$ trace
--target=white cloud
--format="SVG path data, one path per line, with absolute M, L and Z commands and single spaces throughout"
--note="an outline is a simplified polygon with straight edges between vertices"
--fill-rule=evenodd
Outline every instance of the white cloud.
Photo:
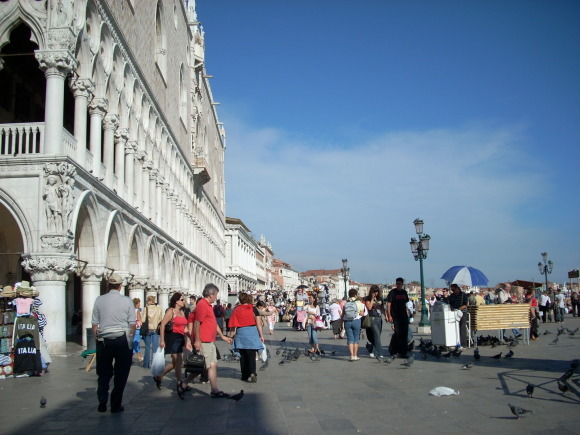
M 426 231 L 432 236 L 432 248 L 425 266 L 427 284 L 441 285 L 440 275 L 449 267 L 458 264 L 468 264 L 483 269 L 494 284 L 500 280 L 533 278 L 519 275 L 528 272 L 537 260 L 536 246 L 531 246 L 535 229 L 533 224 L 521 227 L 520 208 L 540 199 L 549 189 L 538 161 L 525 153 L 525 128 L 521 126 L 500 127 L 481 125 L 470 125 L 455 129 L 407 132 L 388 132 L 379 137 L 362 138 L 359 144 L 322 144 L 309 142 L 307 135 L 267 128 L 253 129 L 239 120 L 226 117 L 228 144 L 226 159 L 227 189 L 227 215 L 242 219 L 258 237 L 263 234 L 270 240 L 277 255 L 299 270 L 314 268 L 340 268 L 340 259 L 348 257 L 354 279 L 369 282 L 382 282 L 400 275 L 413 279 L 418 279 L 418 265 L 413 261 L 408 243 L 414 232 L 412 221 L 417 217 L 424 219 Z M 533 259 L 521 259 L 522 250 L 529 251 Z

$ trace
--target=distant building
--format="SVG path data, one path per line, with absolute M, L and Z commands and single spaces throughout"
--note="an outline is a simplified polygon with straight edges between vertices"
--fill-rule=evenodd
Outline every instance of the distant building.
M 279 289 L 285 292 L 290 296 L 291 296 L 298 285 L 300 286 L 299 273 L 293 269 L 291 265 L 282 261 L 283 260 L 275 259 L 273 261 L 273 277 Z
M 264 260 L 264 252 L 258 243 L 254 240 L 248 227 L 240 219 L 228 217 L 226 219 L 226 279 L 228 283 L 230 295 L 245 291 L 255 291 L 258 287 L 258 271 L 262 277 L 265 273 L 263 269 Z

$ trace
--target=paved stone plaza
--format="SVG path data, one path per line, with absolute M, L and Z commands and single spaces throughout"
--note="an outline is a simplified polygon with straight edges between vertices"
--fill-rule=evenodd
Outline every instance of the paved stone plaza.
M 468 349 L 458 358 L 422 361 L 416 351 L 414 365 L 408 370 L 401 367 L 402 360 L 396 360 L 390 365 L 370 359 L 361 340 L 361 361 L 347 362 L 346 340 L 333 340 L 330 330 L 321 332 L 321 347 L 328 354 L 318 363 L 303 356 L 290 364 L 279 365 L 280 357 L 275 355 L 279 339 L 287 337 L 286 347 L 304 349 L 307 341 L 306 333 L 293 331 L 281 323 L 274 339 L 269 341 L 272 358 L 267 368 L 259 373 L 257 384 L 242 383 L 238 363 L 220 362 L 219 385 L 222 390 L 232 394 L 244 389 L 245 397 L 237 404 L 231 400 L 209 398 L 209 385 L 196 383 L 183 401 L 176 395 L 173 374 L 164 380 L 162 392 L 157 390 L 148 370 L 133 366 L 124 398 L 125 412 L 121 414 L 99 413 L 97 409 L 95 369 L 85 372 L 86 361 L 80 357 L 81 346 L 68 343 L 67 357 L 55 357 L 49 373 L 41 378 L 12 378 L 0 380 L 0 433 L 97 433 L 102 434 L 145 433 L 176 434 L 180 433 L 277 434 L 304 433 L 539 433 L 580 433 L 580 374 L 575 374 L 568 382 L 571 391 L 562 396 L 554 380 L 563 374 L 574 358 L 580 358 L 580 335 L 561 335 L 557 344 L 549 344 L 556 336 L 557 324 L 552 323 L 540 328 L 552 332 L 527 346 L 523 343 L 515 347 L 513 359 L 494 360 L 489 356 L 508 351 L 506 347 L 480 347 L 481 359 L 471 370 L 461 370 L 462 365 L 473 360 L 473 349 Z M 446 386 L 459 391 L 461 395 L 437 398 L 427 394 L 436 386 Z M 510 412 L 508 402 L 534 412 L 518 421 Z M 572 330 L 580 326 L 580 319 L 569 317 L 563 325 Z M 524 389 L 529 381 L 535 385 L 534 398 L 528 398 Z M 223 354 L 228 352 L 226 343 L 220 341 L 218 345 Z M 42 396 L 47 397 L 47 406 L 43 410 L 39 404 Z M 383 342 L 388 342 L 391 333 L 383 331 Z M 336 356 L 329 356 L 333 348 Z

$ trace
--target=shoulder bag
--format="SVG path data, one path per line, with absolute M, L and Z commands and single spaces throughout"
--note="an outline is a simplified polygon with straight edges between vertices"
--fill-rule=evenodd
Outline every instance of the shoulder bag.
M 172 311 L 172 320 L 168 322 L 165 326 L 164 330 L 165 334 L 168 334 L 173 332 L 173 324 L 174 312 L 172 308 L 170 308 Z M 161 321 L 158 327 L 157 326 L 157 331 L 158 335 L 160 335 Z
M 205 358 L 200 352 L 193 350 L 187 357 L 184 363 L 185 367 L 185 372 L 189 374 L 200 374 L 204 372 L 205 368 Z
M 146 307 L 146 314 L 145 316 L 146 318 L 144 322 L 142 322 L 142 324 L 140 328 L 140 335 L 143 337 L 147 335 L 148 333 L 149 324 L 148 319 L 148 307 Z

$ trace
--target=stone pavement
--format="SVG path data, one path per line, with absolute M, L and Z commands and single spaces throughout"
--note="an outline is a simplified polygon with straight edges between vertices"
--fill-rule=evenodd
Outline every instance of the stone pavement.
M 96 372 L 85 373 L 86 360 L 80 359 L 81 347 L 70 342 L 67 356 L 54 357 L 49 373 L 43 377 L 0 379 L 0 433 L 82 433 L 116 434 L 133 433 L 178 434 L 182 433 L 223 434 L 364 433 L 500 433 L 580 433 L 580 369 L 568 382 L 571 391 L 564 395 L 559 392 L 555 380 L 569 367 L 571 359 L 580 358 L 580 332 L 574 336 L 562 335 L 556 345 L 549 344 L 557 335 L 543 335 L 529 346 L 521 344 L 514 349 L 514 358 L 496 361 L 489 357 L 501 351 L 506 352 L 506 347 L 480 347 L 481 359 L 471 370 L 461 370 L 462 365 L 472 360 L 473 349 L 465 350 L 460 358 L 421 361 L 418 354 L 412 367 L 408 370 L 401 367 L 402 360 L 396 360 L 390 365 L 370 359 L 361 340 L 360 361 L 348 362 L 346 340 L 333 340 L 330 331 L 321 331 L 321 346 L 328 354 L 318 363 L 303 356 L 297 361 L 279 366 L 280 357 L 275 354 L 280 338 L 287 337 L 286 347 L 304 350 L 307 340 L 306 333 L 291 330 L 284 324 L 280 324 L 275 336 L 268 336 L 272 357 L 267 369 L 259 372 L 258 383 L 251 384 L 240 381 L 239 364 L 220 361 L 219 385 L 222 390 L 232 394 L 244 390 L 246 395 L 241 402 L 209 398 L 209 385 L 196 383 L 183 401 L 177 397 L 173 375 L 164 379 L 162 391 L 157 390 L 148 370 L 135 365 L 132 369 L 124 397 L 125 412 L 120 414 L 97 413 Z M 427 394 L 436 386 L 446 386 L 459 391 L 461 395 L 437 398 Z M 509 412 L 508 402 L 535 412 L 518 420 Z M 568 317 L 563 325 L 571 329 L 580 328 L 580 318 Z M 529 381 L 536 386 L 533 398 L 527 398 L 525 387 Z M 541 332 L 547 330 L 554 333 L 559 325 L 552 323 L 541 326 Z M 226 343 L 219 341 L 218 346 L 224 355 L 229 350 Z M 42 396 L 47 397 L 47 407 L 41 410 L 39 403 Z M 390 328 L 383 332 L 383 342 L 389 343 Z M 329 356 L 332 349 L 336 351 L 335 356 Z

